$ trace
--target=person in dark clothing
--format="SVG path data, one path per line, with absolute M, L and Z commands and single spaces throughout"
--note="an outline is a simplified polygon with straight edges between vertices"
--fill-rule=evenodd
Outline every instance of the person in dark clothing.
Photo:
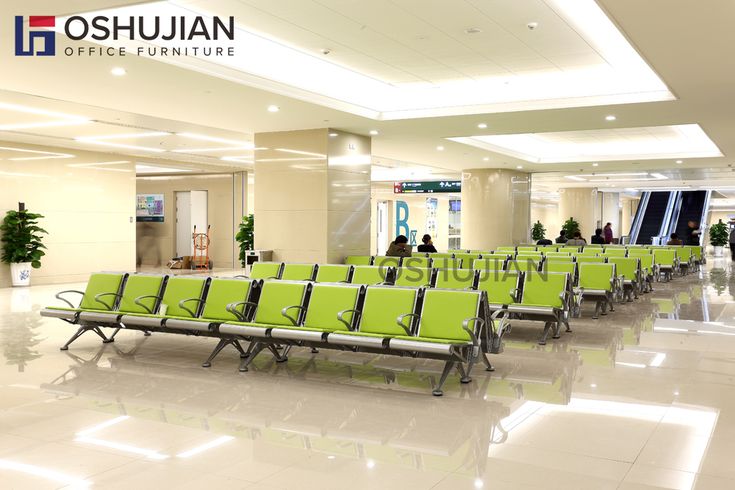
M 545 246 L 547 245 L 551 245 L 553 244 L 551 240 L 546 238 L 543 238 L 537 241 L 537 245 Z
M 683 243 L 681 239 L 680 240 L 677 233 L 671 233 L 670 237 L 666 244 L 668 246 L 679 246 L 683 245 Z
M 417 247 L 417 252 L 428 253 L 436 253 L 437 251 L 433 244 L 430 234 L 425 234 L 422 238 L 422 244 Z
M 700 231 L 698 228 L 698 224 L 693 221 L 689 221 L 686 232 L 686 238 L 685 245 L 692 245 L 696 246 L 700 245 Z
M 566 236 L 566 231 L 562 229 L 559 233 L 559 236 L 555 239 L 555 243 L 559 244 L 563 244 L 567 242 L 569 240 Z
M 732 260 L 735 261 L 735 227 L 732 227 L 729 236 L 729 244 L 731 252 Z
M 614 238 L 613 235 L 612 224 L 609 222 L 605 224 L 604 233 L 605 242 L 606 244 L 610 244 L 612 243 Z
M 412 253 L 411 250 L 411 246 L 408 245 L 408 240 L 406 236 L 402 235 L 398 235 L 394 241 L 390 243 L 389 247 L 386 253 L 386 256 L 405 257 L 410 257 Z
M 598 227 L 595 231 L 595 235 L 591 237 L 591 243 L 594 244 L 606 244 L 605 239 L 602 234 L 603 230 L 599 228 Z

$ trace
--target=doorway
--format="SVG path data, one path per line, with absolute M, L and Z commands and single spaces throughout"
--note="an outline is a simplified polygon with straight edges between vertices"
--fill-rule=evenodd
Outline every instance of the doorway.
M 206 233 L 208 221 L 207 219 L 208 207 L 208 195 L 207 191 L 176 191 L 176 239 L 175 244 L 176 256 L 180 257 L 193 255 L 193 236 L 194 226 L 196 226 L 197 232 Z

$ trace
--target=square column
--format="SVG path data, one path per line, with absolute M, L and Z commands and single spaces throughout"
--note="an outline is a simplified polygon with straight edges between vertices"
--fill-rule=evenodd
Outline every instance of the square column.
M 346 255 L 368 255 L 370 246 L 370 184 L 371 138 L 326 128 L 318 129 L 255 134 L 255 248 L 274 251 L 273 260 L 286 262 L 341 263 Z

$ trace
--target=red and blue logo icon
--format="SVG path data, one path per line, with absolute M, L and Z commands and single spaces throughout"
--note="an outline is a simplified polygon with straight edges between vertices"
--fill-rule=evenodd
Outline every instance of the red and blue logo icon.
M 55 16 L 29 16 L 29 22 L 28 43 L 27 50 L 25 46 L 24 20 L 24 16 L 15 16 L 15 56 L 55 56 L 55 32 L 52 30 L 33 30 L 36 28 L 44 28 L 55 27 Z

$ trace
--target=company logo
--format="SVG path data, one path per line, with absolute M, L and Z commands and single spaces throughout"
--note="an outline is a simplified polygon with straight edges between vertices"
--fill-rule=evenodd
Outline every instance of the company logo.
M 35 28 L 42 28 L 55 27 L 56 20 L 54 16 L 29 16 L 28 48 L 26 50 L 24 44 L 25 39 L 24 26 L 24 20 L 23 16 L 15 16 L 15 56 L 54 56 L 56 52 L 55 45 L 55 32 L 46 30 L 32 30 Z

